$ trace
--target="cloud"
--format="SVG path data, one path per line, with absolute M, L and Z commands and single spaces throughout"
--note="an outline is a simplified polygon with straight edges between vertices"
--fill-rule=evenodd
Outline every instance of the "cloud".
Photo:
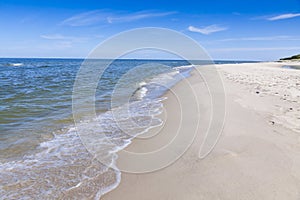
M 148 18 L 159 17 L 163 17 L 168 15 L 175 14 L 175 12 L 164 12 L 146 11 L 142 11 L 133 13 L 111 12 L 110 12 L 106 10 L 93 10 L 95 11 L 91 11 L 78 14 L 68 18 L 64 20 L 60 23 L 61 25 L 78 26 L 87 26 L 96 24 L 101 23 L 114 23 L 129 22 Z
M 162 17 L 174 14 L 177 12 L 158 12 L 144 11 L 140 11 L 142 12 L 137 12 L 132 14 L 126 15 L 121 15 L 114 17 L 108 17 L 107 19 L 108 23 L 121 22 L 127 22 L 134 21 L 142 19 L 157 17 Z
M 188 29 L 189 31 L 194 32 L 200 33 L 203 34 L 208 35 L 212 33 L 223 31 L 229 29 L 225 27 L 221 27 L 217 25 L 211 25 L 203 28 L 197 28 L 193 26 L 189 26 Z
M 52 34 L 48 35 L 40 35 L 41 38 L 49 40 L 58 40 L 63 41 L 61 40 L 72 42 L 83 42 L 87 40 L 88 40 L 88 38 L 82 37 L 80 37 L 66 36 L 59 34 Z
M 280 20 L 285 19 L 293 18 L 298 17 L 300 16 L 300 13 L 296 13 L 292 14 L 293 13 L 287 13 L 289 14 L 284 14 L 268 18 L 267 19 L 267 20 L 272 21 Z
M 60 23 L 61 25 L 78 26 L 86 26 L 101 22 L 102 20 L 102 22 L 106 21 L 106 16 L 109 14 L 102 10 L 93 10 L 95 11 L 91 11 L 78 14 L 70 17 L 64 20 Z
M 59 40 L 66 39 L 66 37 L 59 34 L 55 34 L 53 35 L 41 35 L 40 37 L 44 39 L 55 40 Z

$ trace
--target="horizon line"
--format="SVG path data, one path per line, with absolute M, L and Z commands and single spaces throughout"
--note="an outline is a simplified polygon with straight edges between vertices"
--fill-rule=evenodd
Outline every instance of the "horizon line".
M 83 60 L 87 59 L 92 60 L 165 60 L 188 61 L 183 59 L 157 58 L 116 58 L 92 58 L 74 57 L 0 57 L 0 59 L 72 59 Z M 273 61 L 278 61 L 276 60 L 258 60 L 240 59 L 227 59 L 221 58 L 219 59 L 212 59 L 212 61 L 252 61 L 256 62 Z M 199 61 L 209 61 L 207 60 L 196 60 Z

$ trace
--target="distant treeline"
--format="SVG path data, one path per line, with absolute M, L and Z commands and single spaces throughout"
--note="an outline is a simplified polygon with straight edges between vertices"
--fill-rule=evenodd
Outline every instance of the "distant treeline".
M 295 55 L 290 57 L 284 58 L 279 59 L 281 60 L 289 60 L 300 59 L 300 54 L 297 54 L 299 55 Z

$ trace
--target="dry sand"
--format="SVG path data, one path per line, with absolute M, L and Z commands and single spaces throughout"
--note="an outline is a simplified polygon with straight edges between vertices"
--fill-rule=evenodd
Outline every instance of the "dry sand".
M 136 139 L 126 150 L 136 152 L 148 152 L 162 147 L 175 136 L 181 133 L 190 134 L 196 130 L 196 137 L 189 149 L 173 164 L 154 172 L 138 174 L 127 173 L 123 172 L 120 185 L 113 191 L 103 196 L 103 200 L 152 200 L 157 199 L 184 200 L 247 199 L 276 199 L 280 200 L 287 199 L 300 200 L 300 70 L 280 68 L 285 63 L 277 63 L 236 64 L 216 65 L 222 77 L 226 93 L 226 115 L 225 122 L 221 137 L 212 152 L 203 159 L 199 159 L 199 150 L 209 123 L 211 112 L 208 91 L 202 78 L 194 71 L 187 81 L 182 81 L 171 89 L 173 90 L 165 95 L 169 98 L 164 101 L 164 111 L 161 116 L 165 121 L 163 128 L 159 130 L 152 129 L 145 135 L 158 134 L 147 139 Z M 122 164 L 122 155 L 118 161 Z

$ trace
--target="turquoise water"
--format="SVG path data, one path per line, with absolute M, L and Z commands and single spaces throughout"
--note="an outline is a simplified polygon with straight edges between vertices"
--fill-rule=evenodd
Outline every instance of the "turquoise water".
M 83 60 L 79 59 L 6 59 L 2 58 L 0 62 L 0 159 L 0 196 L 9 199 L 61 199 L 75 196 L 79 199 L 94 198 L 100 196 L 116 187 L 120 181 L 120 171 L 110 168 L 96 160 L 85 148 L 81 141 L 75 128 L 72 116 L 72 95 L 74 82 Z M 183 78 L 188 77 L 192 67 L 181 67 L 190 65 L 187 61 L 177 60 L 116 60 L 111 63 L 107 60 L 92 60 L 87 63 L 90 67 L 90 73 L 97 73 L 97 69 L 107 67 L 97 84 L 95 95 L 97 119 L 87 119 L 82 123 L 76 125 L 87 132 L 109 133 L 113 146 L 100 141 L 98 145 L 100 146 L 104 156 L 114 163 L 115 159 L 114 153 L 130 144 L 132 138 L 148 128 L 159 126 L 163 122 L 156 116 L 161 113 L 164 99 L 160 98 L 170 87 Z M 123 112 L 121 108 L 125 104 L 124 99 L 130 92 L 129 112 Z M 117 124 L 111 111 L 113 109 L 117 111 L 122 127 Z M 129 118 L 134 120 L 138 124 L 138 128 L 132 127 Z M 210 62 L 199 61 L 199 64 L 206 64 Z M 216 63 L 237 63 L 229 61 Z M 110 98 L 115 94 L 113 104 Z M 81 112 L 84 116 L 84 107 Z

